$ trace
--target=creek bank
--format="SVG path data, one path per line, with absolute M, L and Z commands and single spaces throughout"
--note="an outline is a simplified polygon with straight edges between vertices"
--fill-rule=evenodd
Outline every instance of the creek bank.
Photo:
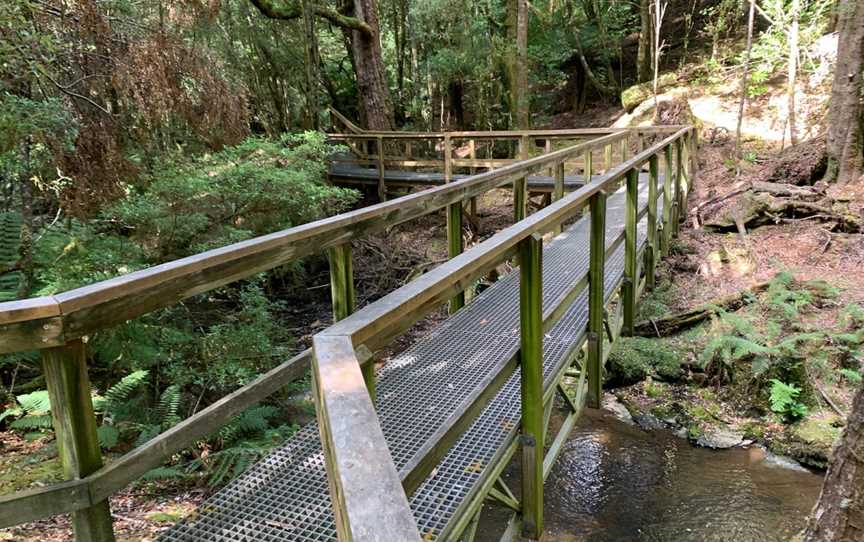
M 741 416 L 735 407 L 729 403 L 714 389 L 679 383 L 659 382 L 650 378 L 639 383 L 616 389 L 604 396 L 603 407 L 620 420 L 637 426 L 646 431 L 668 431 L 698 447 L 713 449 L 747 448 L 753 446 L 764 447 L 779 464 L 787 465 L 791 463 L 821 470 L 827 466 L 834 443 L 842 431 L 843 420 L 838 416 L 827 413 L 817 413 L 790 425 L 779 423 L 770 415 Z

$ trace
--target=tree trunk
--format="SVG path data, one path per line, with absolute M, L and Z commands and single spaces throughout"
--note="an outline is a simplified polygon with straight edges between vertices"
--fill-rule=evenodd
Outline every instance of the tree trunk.
M 797 69 L 799 50 L 798 42 L 799 38 L 799 18 L 800 0 L 792 0 L 791 11 L 792 20 L 789 38 L 788 81 L 788 120 L 790 141 L 790 145 L 796 145 L 798 141 L 797 135 L 796 118 L 796 104 L 795 95 L 797 76 Z
M 862 106 L 862 71 L 864 71 L 864 3 L 859 0 L 840 0 L 837 5 L 839 36 L 837 57 L 828 118 L 828 129 L 827 142 L 828 164 L 826 179 L 830 181 L 845 182 L 856 180 L 864 170 L 864 106 Z
M 381 51 L 378 21 L 375 0 L 353 0 L 353 16 L 348 16 L 324 4 L 314 3 L 310 0 L 307 8 L 316 16 L 321 17 L 338 26 L 350 37 L 350 52 L 358 89 L 361 123 L 371 130 L 392 130 L 394 126 L 394 114 Z M 303 5 L 296 1 L 275 2 L 271 0 L 250 0 L 263 15 L 269 18 L 289 20 L 303 17 Z
M 375 4 L 375 0 L 354 0 L 354 16 L 363 21 L 372 29 L 372 34 L 368 35 L 358 30 L 352 30 L 352 50 L 355 61 L 355 71 L 360 102 L 361 119 L 368 130 L 394 130 L 394 113 L 382 57 L 379 35 L 379 28 Z
M 507 48 L 511 50 L 504 55 L 504 64 L 508 89 L 508 104 L 511 117 L 511 123 L 514 128 L 526 129 L 530 127 L 530 99 L 528 91 L 527 48 L 528 13 L 526 0 L 508 0 L 505 24 Z
M 640 30 L 637 55 L 637 79 L 639 83 L 647 82 L 651 79 L 652 69 L 651 47 L 652 35 L 651 6 L 651 0 L 640 0 Z
M 21 220 L 19 255 L 19 265 L 22 272 L 17 297 L 23 299 L 30 296 L 34 281 L 33 258 L 33 245 L 34 223 L 33 211 L 34 193 L 34 187 L 31 179 L 32 173 L 30 169 L 31 142 L 28 136 L 21 145 L 21 159 L 20 188 L 21 204 L 20 208 Z
M 748 94 L 750 66 L 755 9 L 756 0 L 749 0 L 748 26 L 744 67 L 741 82 L 738 118 L 737 120 L 735 150 L 736 168 L 736 177 L 740 172 L 742 153 L 741 143 L 742 131 L 742 126 Z
M 309 4 L 309 0 L 303 0 L 302 4 L 303 8 L 304 46 L 305 73 L 304 90 L 305 96 L 304 123 L 304 129 L 311 130 L 317 130 L 319 126 L 318 116 L 319 112 L 318 101 L 318 83 L 317 70 L 318 66 L 317 41 L 314 24 L 314 19 Z
M 835 450 L 817 503 L 812 514 L 804 535 L 805 542 L 854 542 L 864 540 L 864 386 L 860 384 L 839 445 Z

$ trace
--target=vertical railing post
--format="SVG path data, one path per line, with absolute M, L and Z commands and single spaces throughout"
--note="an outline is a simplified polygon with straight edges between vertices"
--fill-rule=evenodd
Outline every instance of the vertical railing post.
M 514 222 L 518 222 L 524 219 L 527 215 L 528 192 L 527 191 L 527 175 L 514 181 L 513 191 L 514 213 Z M 519 159 L 524 160 L 528 158 L 529 150 L 529 140 L 527 135 L 523 135 L 519 141 Z
M 604 157 L 605 167 L 604 172 L 611 170 L 613 162 L 613 150 L 612 143 L 610 143 L 604 146 Z
M 672 191 L 674 172 L 673 168 L 672 155 L 673 149 L 671 145 L 667 145 L 664 150 L 664 158 L 665 166 L 664 171 L 663 194 L 663 230 L 661 251 L 664 256 L 668 255 L 671 240 L 673 216 L 673 206 Z
M 377 143 L 377 157 L 378 179 L 378 185 L 377 189 L 379 201 L 384 202 L 387 198 L 385 179 L 385 174 L 384 145 L 382 136 L 378 136 L 376 141 Z
M 543 463 L 545 438 L 544 431 L 543 372 L 542 285 L 542 236 L 536 233 L 521 242 L 519 254 L 520 268 L 520 360 L 521 366 L 522 432 L 520 440 L 522 451 L 522 496 L 523 536 L 532 539 L 539 539 L 543 532 Z
M 356 296 L 354 287 L 352 247 L 350 243 L 343 243 L 328 250 L 328 258 L 330 271 L 332 307 L 334 322 L 346 318 L 356 310 Z M 375 370 L 373 361 L 369 360 L 361 367 L 367 388 L 374 405 L 376 396 Z
M 103 467 L 91 395 L 91 387 L 88 374 L 86 348 L 83 340 L 75 340 L 64 346 L 42 350 L 43 369 L 50 400 L 56 441 L 64 475 L 68 479 L 80 479 Z M 94 505 L 72 513 L 72 522 L 76 542 L 114 542 L 111 514 L 107 499 Z
M 588 149 L 583 156 L 583 180 L 586 184 L 591 182 L 593 174 L 593 153 L 591 149 Z
M 637 237 L 638 182 L 639 174 L 638 169 L 632 169 L 627 172 L 626 191 L 625 230 L 625 248 L 624 277 L 622 285 L 623 323 L 623 333 L 628 336 L 632 335 L 634 330 L 636 306 L 636 299 L 639 280 L 637 263 Z
M 463 249 L 462 229 L 463 213 L 463 204 L 461 200 L 448 205 L 447 210 L 447 220 L 446 220 L 448 247 L 448 254 L 450 258 L 455 257 L 462 253 Z M 452 179 L 452 141 L 450 135 L 447 133 L 444 137 L 444 183 L 450 183 Z M 449 312 L 452 314 L 464 306 L 465 302 L 465 295 L 464 290 L 452 298 L 449 305 Z
M 680 137 L 675 142 L 675 165 L 676 169 L 674 191 L 673 233 L 677 236 L 679 229 L 679 225 L 683 210 L 682 195 L 683 197 L 682 182 L 683 173 L 682 144 Z
M 469 213 L 472 223 L 476 229 L 479 229 L 479 219 L 477 215 L 477 196 L 472 196 L 469 201 Z M 470 139 L 468 143 L 469 149 L 469 157 L 472 161 L 476 161 L 476 142 L 474 139 Z M 477 168 L 472 165 L 469 170 L 470 175 L 476 174 Z
M 678 140 L 679 150 L 679 159 L 680 163 L 679 170 L 681 174 L 680 207 L 680 217 L 685 220 L 687 215 L 687 202 L 690 191 L 691 183 L 691 167 L 690 154 L 689 131 L 682 138 Z
M 565 163 L 565 162 L 563 161 L 554 165 L 554 181 L 553 190 L 551 198 L 553 202 L 562 198 L 564 194 Z M 553 229 L 554 234 L 557 235 L 561 233 L 562 229 L 562 225 L 559 222 Z
M 621 163 L 625 162 L 628 158 L 629 152 L 629 146 L 630 132 L 628 131 L 625 137 L 620 140 L 620 145 Z
M 599 192 L 590 198 L 590 260 L 588 276 L 589 298 L 589 315 L 587 339 L 588 348 L 587 357 L 587 370 L 588 390 L 587 403 L 592 408 L 600 408 L 602 389 L 603 332 L 604 328 L 605 290 L 604 280 L 605 272 L 605 235 L 606 193 Z
M 659 163 L 658 155 L 654 154 L 649 158 L 649 178 L 647 228 L 646 265 L 646 284 L 648 288 L 653 288 L 655 284 L 655 267 L 657 255 L 657 206 Z

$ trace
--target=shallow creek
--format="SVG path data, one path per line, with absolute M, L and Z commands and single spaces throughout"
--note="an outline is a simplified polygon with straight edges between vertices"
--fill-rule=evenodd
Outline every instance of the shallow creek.
M 787 541 L 802 528 L 820 490 L 822 477 L 755 447 L 717 451 L 695 447 L 667 431 L 647 432 L 619 420 L 607 412 L 586 409 L 547 480 L 545 492 L 545 541 L 625 541 L 629 540 L 664 541 L 756 542 Z M 488 504 L 479 525 L 477 540 L 484 541 L 498 540 L 509 515 L 505 508 Z M 507 470 L 509 484 L 518 496 L 517 464 Z M 552 424 L 555 429 L 560 421 L 555 415 Z

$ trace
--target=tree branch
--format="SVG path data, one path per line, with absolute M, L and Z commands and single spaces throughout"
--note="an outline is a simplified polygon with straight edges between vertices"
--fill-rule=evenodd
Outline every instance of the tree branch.
M 302 7 L 299 2 L 290 0 L 250 0 L 253 5 L 265 16 L 272 19 L 290 20 L 302 17 Z M 323 18 L 340 27 L 359 31 L 369 37 L 373 35 L 372 28 L 365 22 L 357 18 L 344 15 L 330 7 L 312 3 L 311 10 L 317 16 Z

